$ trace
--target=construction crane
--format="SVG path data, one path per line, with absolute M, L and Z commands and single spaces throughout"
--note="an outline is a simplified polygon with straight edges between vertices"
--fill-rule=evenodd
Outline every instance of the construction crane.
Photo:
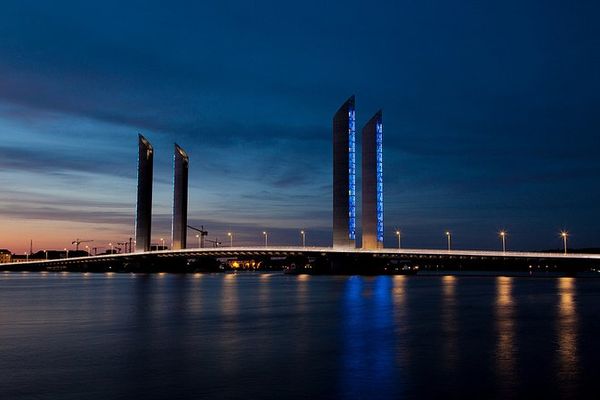
M 204 248 L 205 236 L 209 235 L 208 234 L 208 231 L 204 230 L 204 226 L 202 225 L 200 229 L 194 227 L 190 225 L 187 225 L 187 228 L 191 229 L 195 231 L 199 232 L 199 236 L 200 248 Z M 209 242 L 213 242 L 214 244 L 214 240 Z M 214 246 L 217 247 L 219 246 Z
M 76 239 L 71 243 L 76 245 L 76 252 L 77 250 L 78 252 L 80 243 L 91 242 L 93 242 L 93 240 L 84 240 Z

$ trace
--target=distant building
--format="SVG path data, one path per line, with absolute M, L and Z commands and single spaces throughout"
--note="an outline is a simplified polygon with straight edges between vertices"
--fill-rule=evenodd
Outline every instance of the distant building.
M 335 114 L 333 120 L 333 247 L 355 248 L 356 214 L 356 194 L 355 190 L 356 170 L 356 147 L 355 124 L 355 100 L 353 95 L 343 104 Z
M 383 196 L 383 135 L 382 112 L 378 111 L 367 123 L 362 130 L 362 242 L 362 247 L 368 249 L 383 249 L 384 241 Z
M 66 258 L 67 256 L 67 250 L 40 250 L 30 255 L 30 260 L 34 259 L 37 260 L 52 260 Z M 90 255 L 86 251 L 80 250 L 69 250 L 68 253 L 69 258 L 78 257 L 83 257 Z
M 12 253 L 7 249 L 0 249 L 0 263 L 10 263 L 12 259 Z

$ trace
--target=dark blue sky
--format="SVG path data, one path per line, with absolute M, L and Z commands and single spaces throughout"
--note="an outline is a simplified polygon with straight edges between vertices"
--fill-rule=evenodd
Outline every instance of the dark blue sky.
M 177 141 L 191 156 L 190 220 L 194 224 L 207 226 L 212 238 L 234 230 L 238 244 L 258 243 L 265 228 L 273 244 L 299 243 L 299 229 L 306 228 L 308 244 L 331 244 L 331 118 L 346 97 L 356 94 L 359 128 L 381 107 L 384 113 L 384 172 L 386 244 L 393 247 L 395 227 L 401 227 L 406 247 L 444 247 L 444 230 L 451 230 L 457 248 L 499 248 L 498 229 L 509 230 L 509 249 L 538 249 L 560 246 L 559 229 L 569 229 L 574 247 L 600 246 L 599 138 L 600 126 L 600 4 L 593 1 L 502 1 L 278 2 L 222 1 L 207 5 L 200 2 L 73 2 L 3 1 L 0 5 L 0 246 L 24 251 L 31 237 L 38 247 L 63 247 L 76 237 L 94 239 L 99 244 L 128 238 L 133 232 L 137 132 L 143 133 L 155 146 L 155 242 L 169 235 L 172 142 Z

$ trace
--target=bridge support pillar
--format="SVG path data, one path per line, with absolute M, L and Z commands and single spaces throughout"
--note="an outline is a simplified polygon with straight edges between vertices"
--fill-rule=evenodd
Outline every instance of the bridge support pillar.
M 152 198 L 153 170 L 153 148 L 149 141 L 141 135 L 139 135 L 139 147 L 137 176 L 138 180 L 137 193 L 136 215 L 135 232 L 136 242 L 135 246 L 136 252 L 150 251 L 151 239 Z
M 367 122 L 362 131 L 362 247 L 366 249 L 379 249 L 383 248 L 384 241 L 383 208 L 383 136 L 382 113 L 380 110 Z
M 355 185 L 356 173 L 356 148 L 355 125 L 355 100 L 353 95 L 341 106 L 334 116 L 333 121 L 333 246 L 337 248 L 355 248 L 356 210 Z
M 173 212 L 172 219 L 172 249 L 177 250 L 186 248 L 187 230 L 188 187 L 189 157 L 182 148 L 175 144 L 174 163 L 174 182 L 173 186 L 174 194 Z

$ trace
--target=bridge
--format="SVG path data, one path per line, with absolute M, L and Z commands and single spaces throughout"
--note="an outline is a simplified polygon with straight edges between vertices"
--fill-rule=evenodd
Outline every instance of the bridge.
M 188 225 L 188 182 L 189 156 L 177 143 L 174 148 L 171 250 L 152 251 L 152 193 L 154 148 L 146 138 L 139 134 L 138 141 L 137 197 L 135 225 L 135 252 L 130 246 L 129 253 L 110 254 L 72 258 L 67 258 L 2 264 L 0 269 L 12 270 L 149 271 L 191 271 L 215 266 L 223 259 L 259 260 L 261 265 L 282 266 L 294 264 L 318 269 L 322 272 L 367 273 L 380 273 L 399 266 L 414 268 L 503 269 L 553 269 L 567 271 L 600 270 L 600 254 L 567 254 L 567 232 L 561 233 L 565 253 L 523 252 L 505 251 L 505 231 L 500 232 L 504 251 L 451 250 L 451 232 L 447 230 L 448 250 L 384 248 L 383 183 L 383 128 L 381 111 L 377 112 L 363 128 L 362 153 L 363 157 L 362 190 L 362 241 L 357 237 L 356 194 L 356 128 L 354 96 L 351 96 L 336 113 L 333 122 L 333 247 L 320 247 L 268 246 L 265 231 L 265 246 L 235 247 L 187 248 L 188 227 L 199 231 L 201 242 L 207 233 L 204 229 L 197 229 Z M 399 248 L 400 244 L 400 231 L 396 231 Z
M 272 265 L 274 259 L 281 260 L 276 266 L 281 267 L 300 262 L 303 266 L 315 263 L 326 266 L 321 272 L 360 273 L 365 274 L 381 272 L 381 267 L 395 263 L 413 268 L 429 269 L 526 270 L 553 270 L 565 272 L 574 272 L 600 270 L 600 254 L 589 254 L 533 252 L 463 250 L 409 249 L 347 249 L 326 247 L 278 246 L 253 246 L 251 247 L 223 247 L 152 251 L 135 253 L 106 254 L 94 256 L 41 260 L 2 264 L 0 269 L 6 271 L 110 271 L 133 272 L 155 271 L 166 272 L 188 272 L 204 270 L 207 265 L 213 265 L 224 260 L 258 260 L 267 265 Z M 336 270 L 336 265 L 342 266 Z

